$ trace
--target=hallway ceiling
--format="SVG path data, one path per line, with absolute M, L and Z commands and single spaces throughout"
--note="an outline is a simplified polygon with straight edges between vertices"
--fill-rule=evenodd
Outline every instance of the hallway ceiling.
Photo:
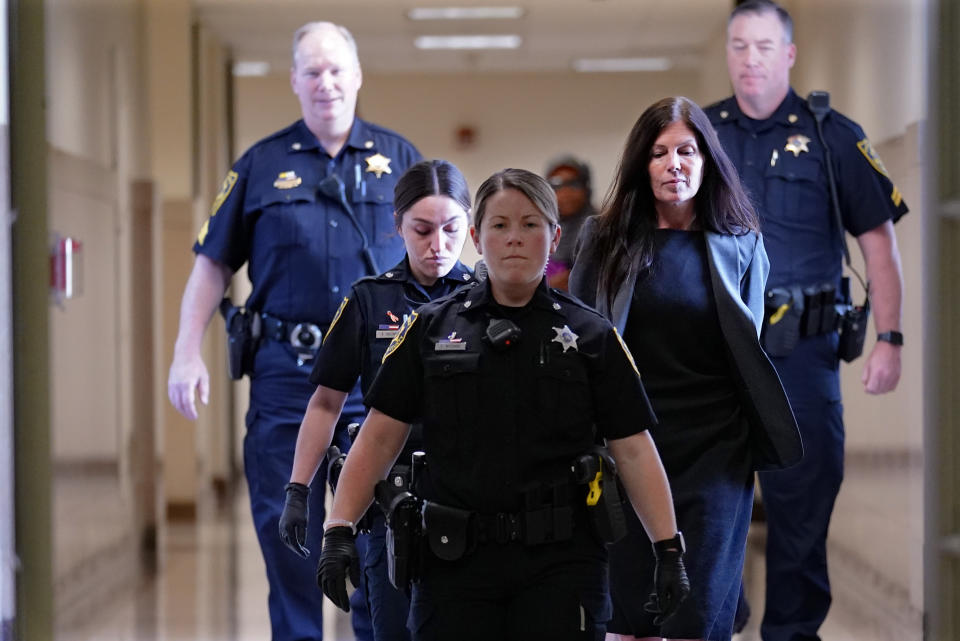
M 652 0 L 497 0 L 486 1 L 466 0 L 311 0 L 196 0 L 197 18 L 229 46 L 235 61 L 267 61 L 274 73 L 289 69 L 291 37 L 297 26 L 312 20 L 328 20 L 348 26 L 358 42 L 362 65 L 367 72 L 428 72 L 561 71 L 571 69 L 574 59 L 647 56 L 668 57 L 674 70 L 698 66 L 705 44 L 721 35 L 731 3 L 720 0 L 674 0 L 665 3 Z M 412 43 L 417 35 L 516 34 L 524 39 L 519 49 L 507 51 L 463 51 L 417 50 Z M 517 20 L 447 20 L 413 21 L 406 16 L 411 7 L 480 6 L 503 6 L 507 5 L 523 7 L 524 15 Z

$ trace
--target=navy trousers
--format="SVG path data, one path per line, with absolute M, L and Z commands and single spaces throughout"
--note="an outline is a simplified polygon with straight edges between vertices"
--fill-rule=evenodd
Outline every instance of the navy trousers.
M 781 377 L 798 423 L 804 446 L 804 457 L 798 465 L 785 470 L 759 474 L 768 530 L 766 556 L 766 605 L 761 627 L 763 641 L 819 641 L 818 631 L 826 616 L 831 603 L 826 544 L 830 518 L 843 477 L 844 433 L 836 351 L 836 334 L 802 339 L 789 357 L 772 359 Z
M 309 361 L 299 367 L 291 347 L 268 339 L 258 350 L 251 382 L 250 403 L 246 418 L 247 432 L 244 441 L 244 463 L 254 523 L 265 563 L 269 587 L 268 603 L 273 641 L 316 641 L 322 639 L 322 593 L 316 583 L 316 562 L 322 546 L 322 524 L 325 517 L 326 463 L 322 464 L 311 486 L 306 547 L 311 551 L 311 556 L 304 560 L 285 547 L 279 536 L 279 519 L 284 503 L 284 486 L 289 480 L 298 431 L 309 399 L 315 388 L 308 380 L 310 369 Z M 359 417 L 342 417 L 333 440 L 343 451 L 350 447 L 345 426 Z M 354 627 L 369 629 L 369 623 L 363 615 L 365 600 L 361 591 L 356 600 Z M 372 639 L 358 634 L 358 640 Z
M 409 612 L 409 599 L 406 592 L 396 589 L 389 581 L 387 562 L 386 537 L 386 524 L 384 515 L 378 506 L 374 505 L 371 509 L 373 519 L 370 533 L 366 537 L 366 548 L 364 560 L 364 576 L 363 581 L 366 589 L 367 601 L 373 628 L 373 641 L 410 641 L 411 635 L 406 625 Z

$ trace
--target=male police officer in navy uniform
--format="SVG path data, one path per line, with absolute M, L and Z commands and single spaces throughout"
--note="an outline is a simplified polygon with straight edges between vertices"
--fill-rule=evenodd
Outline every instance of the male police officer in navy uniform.
M 842 272 L 842 238 L 831 202 L 825 153 L 810 107 L 790 88 L 789 75 L 796 53 L 789 14 L 770 0 L 747 0 L 734 10 L 728 23 L 727 62 L 735 95 L 706 109 L 726 151 L 737 167 L 757 207 L 771 266 L 767 289 L 838 285 Z M 838 370 L 838 337 L 835 330 L 801 337 L 787 355 L 777 355 L 767 346 L 792 404 L 804 442 L 804 461 L 791 469 L 760 474 L 761 490 L 768 522 L 766 600 L 761 635 L 765 641 L 815 639 L 831 602 L 826 561 L 826 537 L 831 512 L 842 480 L 844 432 Z M 881 394 L 894 390 L 900 375 L 902 278 L 893 225 L 908 209 L 859 125 L 831 110 L 821 124 L 830 151 L 843 227 L 856 238 L 865 260 L 878 341 L 866 359 L 862 379 L 866 393 Z
M 256 143 L 236 163 L 227 176 L 195 244 L 196 259 L 183 296 L 178 334 L 167 390 L 173 406 L 190 419 L 196 419 L 195 395 L 207 404 L 209 395 L 208 373 L 200 354 L 201 338 L 234 273 L 246 261 L 252 289 L 245 308 L 260 316 L 262 339 L 253 361 L 244 458 L 254 521 L 266 565 L 270 588 L 269 605 L 273 641 L 322 639 L 321 592 L 316 588 L 313 564 L 290 553 L 276 536 L 286 483 L 292 463 L 299 424 L 314 387 L 309 381 L 311 360 L 344 295 L 354 281 L 394 264 L 403 256 L 403 244 L 395 231 L 391 205 L 395 181 L 421 155 L 408 141 L 393 132 L 355 117 L 356 102 L 362 79 L 355 41 L 345 27 L 321 22 L 306 24 L 295 33 L 291 85 L 301 104 L 302 120 Z M 357 421 L 364 411 L 356 389 L 343 411 L 342 424 Z M 322 522 L 324 491 L 311 493 L 311 513 Z M 321 549 L 321 530 L 312 529 L 306 547 Z M 324 469 L 316 482 L 322 489 Z

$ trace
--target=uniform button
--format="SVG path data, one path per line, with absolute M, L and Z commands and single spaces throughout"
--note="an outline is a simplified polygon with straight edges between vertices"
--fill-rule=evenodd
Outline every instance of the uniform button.
M 756 138 L 757 140 L 757 134 L 755 133 L 751 133 L 751 138 L 755 140 Z
M 378 201 L 382 201 L 384 200 L 384 196 L 381 194 L 377 196 Z
M 752 160 L 747 160 L 746 163 L 747 166 L 753 166 L 753 164 L 754 164 Z
M 339 286 L 334 285 L 331 289 L 332 292 L 334 293 L 338 293 L 340 290 Z
M 330 220 L 329 223 L 330 226 L 334 228 L 338 227 L 338 222 L 335 220 Z

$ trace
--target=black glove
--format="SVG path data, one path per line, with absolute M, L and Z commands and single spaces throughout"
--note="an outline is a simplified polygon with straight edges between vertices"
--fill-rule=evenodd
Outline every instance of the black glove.
M 291 482 L 285 486 L 286 497 L 282 513 L 279 520 L 279 531 L 282 542 L 291 550 L 302 558 L 307 558 L 311 552 L 303 545 L 305 544 L 309 513 L 308 498 L 310 490 L 308 486 L 299 483 Z
M 650 600 L 643 606 L 646 611 L 657 615 L 654 620 L 654 625 L 660 625 L 676 612 L 682 602 L 690 592 L 690 585 L 684 566 L 682 558 L 685 550 L 682 534 L 678 533 L 672 538 L 659 541 L 653 543 L 653 550 L 657 561 L 655 569 L 654 582 L 655 591 L 650 595 Z
M 360 571 L 355 541 L 355 535 L 351 527 L 344 526 L 335 526 L 327 529 L 323 536 L 323 544 L 317 569 L 317 583 L 327 597 L 339 608 L 346 612 L 350 611 L 349 600 L 346 588 L 346 580 L 348 572 L 352 584 L 358 588 L 360 581 Z

